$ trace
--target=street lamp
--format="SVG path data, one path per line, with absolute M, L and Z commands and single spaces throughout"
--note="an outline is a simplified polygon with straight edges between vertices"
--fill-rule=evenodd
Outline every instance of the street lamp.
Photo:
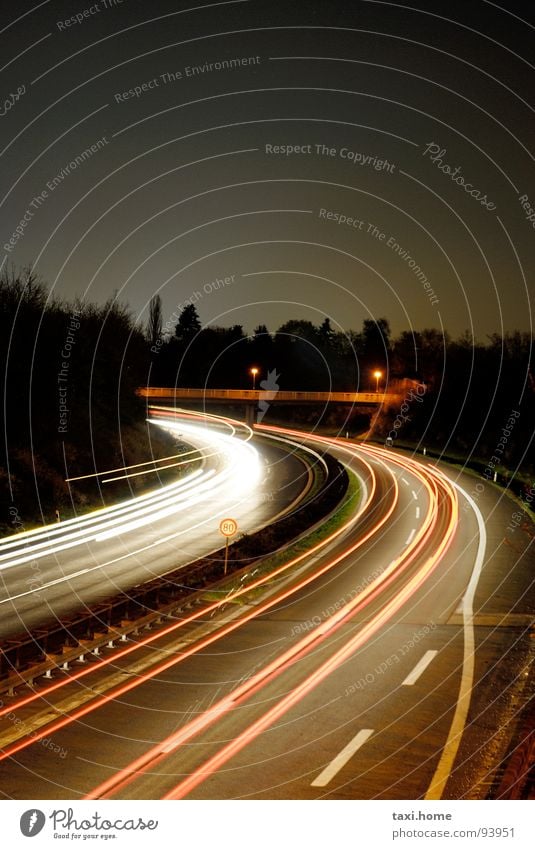
M 376 379 L 376 393 L 380 392 L 379 391 L 379 381 L 382 376 L 382 372 L 379 370 L 374 370 L 373 375 Z
M 252 374 L 253 383 L 252 388 L 255 389 L 256 381 L 256 377 L 259 371 L 260 370 L 256 367 L 252 367 L 250 370 L 251 376 Z

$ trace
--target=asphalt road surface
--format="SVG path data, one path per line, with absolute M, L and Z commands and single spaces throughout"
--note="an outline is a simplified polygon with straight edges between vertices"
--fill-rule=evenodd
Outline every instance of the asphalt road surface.
M 275 516 L 289 508 L 306 488 L 309 475 L 303 461 L 296 457 L 293 448 L 256 439 L 246 444 L 247 431 L 239 432 L 231 441 L 214 443 L 204 428 L 186 431 L 188 441 L 202 450 L 202 467 L 176 484 L 157 489 L 154 496 L 135 499 L 132 506 L 120 514 L 113 508 L 52 526 L 38 535 L 17 535 L 8 549 L 9 540 L 0 540 L 0 639 L 19 634 L 122 592 L 220 549 L 225 542 L 218 528 L 220 520 L 229 516 L 237 520 L 239 533 L 251 533 L 271 522 Z M 183 434 L 187 425 L 181 421 L 179 428 Z M 222 436 L 214 430 L 217 441 Z
M 21 692 L 3 701 L 0 777 L 5 798 L 33 798 L 348 799 L 484 798 L 489 794 L 526 696 L 526 668 L 532 654 L 532 526 L 507 530 L 516 505 L 490 484 L 473 498 L 474 478 L 405 457 L 400 452 L 315 441 L 332 452 L 361 478 L 353 518 L 339 535 L 279 575 L 265 587 L 230 599 L 228 605 L 179 624 L 174 631 L 100 668 L 97 662 L 76 682 L 57 676 L 57 690 L 27 704 Z

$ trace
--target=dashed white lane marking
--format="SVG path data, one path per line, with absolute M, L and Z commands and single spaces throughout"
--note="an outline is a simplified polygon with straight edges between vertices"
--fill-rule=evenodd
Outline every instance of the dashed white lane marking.
M 409 484 L 408 480 L 406 478 L 402 477 L 401 479 L 404 484 L 408 486 Z
M 417 529 L 413 528 L 410 533 L 405 543 L 405 545 L 409 545 L 411 543 L 414 536 L 416 532 L 416 530 Z
M 412 494 L 414 499 L 417 500 L 418 500 L 418 497 L 415 491 L 413 490 L 412 489 Z
M 332 779 L 348 762 L 356 752 L 368 739 L 374 733 L 373 729 L 362 729 L 356 735 L 344 748 L 318 776 L 312 783 L 311 786 L 316 787 L 325 787 Z
M 410 674 L 405 679 L 402 683 L 402 686 L 413 686 L 437 654 L 437 650 L 428 650 L 416 665 Z
M 420 508 L 418 505 L 416 508 L 416 518 L 418 519 L 420 516 Z

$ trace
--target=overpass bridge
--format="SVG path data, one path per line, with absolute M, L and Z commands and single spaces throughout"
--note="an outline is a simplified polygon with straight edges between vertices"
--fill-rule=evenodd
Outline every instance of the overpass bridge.
M 291 404 L 296 405 L 317 404 L 315 405 L 339 404 L 371 406 L 375 407 L 383 404 L 390 406 L 400 400 L 400 393 L 366 392 L 324 392 L 279 390 L 207 389 L 168 387 L 143 387 L 138 390 L 138 395 L 150 401 L 171 401 L 175 404 L 187 402 L 203 405 L 211 403 L 228 404 L 244 404 L 246 408 L 246 422 L 251 423 L 255 420 L 255 410 L 266 412 L 269 405 Z

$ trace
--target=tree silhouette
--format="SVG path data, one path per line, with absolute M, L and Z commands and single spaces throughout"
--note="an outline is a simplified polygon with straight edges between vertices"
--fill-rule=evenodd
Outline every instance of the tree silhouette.
M 151 348 L 157 348 L 160 346 L 162 333 L 162 304 L 160 295 L 157 294 L 151 298 L 149 306 L 149 317 L 147 325 L 147 339 Z
M 186 346 L 191 343 L 194 338 L 201 331 L 201 324 L 196 307 L 192 304 L 188 304 L 183 309 L 180 314 L 175 330 L 175 335 L 177 339 L 182 345 Z

